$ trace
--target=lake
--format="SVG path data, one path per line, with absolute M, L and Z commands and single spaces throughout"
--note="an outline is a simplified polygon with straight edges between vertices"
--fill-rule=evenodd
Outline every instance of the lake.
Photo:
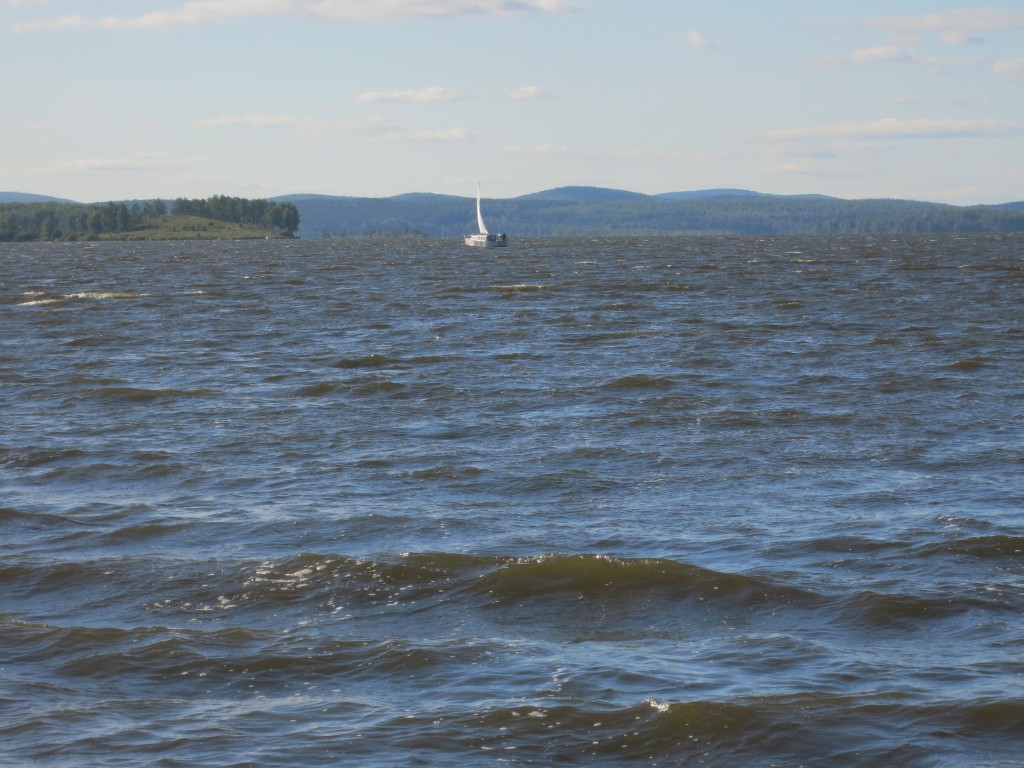
M 415 238 L 173 243 L 33 243 L 0 245 L 0 734 L 4 764 L 50 766 L 678 766 L 1018 766 L 1024 742 L 1024 235 L 901 237 L 696 237 L 513 239 L 500 253 Z

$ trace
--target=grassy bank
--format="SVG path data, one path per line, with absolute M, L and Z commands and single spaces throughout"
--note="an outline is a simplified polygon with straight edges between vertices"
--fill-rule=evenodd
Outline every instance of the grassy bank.
M 270 230 L 259 227 L 215 220 L 191 215 L 170 215 L 153 220 L 149 226 L 128 230 L 101 234 L 98 239 L 105 240 L 179 240 L 254 239 L 277 238 L 282 236 Z

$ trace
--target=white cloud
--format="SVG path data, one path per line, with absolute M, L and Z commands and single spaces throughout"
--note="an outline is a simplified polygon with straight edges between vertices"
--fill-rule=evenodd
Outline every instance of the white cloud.
M 240 127 L 258 129 L 279 128 L 291 130 L 308 137 L 332 140 L 343 137 L 353 140 L 390 143 L 461 143 L 474 140 L 475 136 L 467 129 L 460 127 L 438 129 L 409 127 L 386 121 L 381 116 L 366 116 L 343 120 L 317 119 L 286 115 L 222 115 L 198 121 L 198 126 L 211 128 Z
M 437 129 L 411 127 L 386 121 L 381 116 L 368 116 L 341 122 L 336 125 L 337 132 L 352 140 L 391 144 L 416 144 L 465 143 L 475 140 L 475 135 L 467 129 L 460 127 Z
M 950 138 L 1019 135 L 1024 131 L 1019 125 L 991 120 L 964 120 L 923 118 L 907 119 L 886 118 L 872 122 L 842 124 L 791 129 L 769 132 L 767 136 L 778 139 L 805 139 L 814 138 L 857 139 L 914 138 Z
M 877 46 L 872 48 L 855 50 L 849 57 L 848 60 L 853 63 L 894 62 L 901 62 L 910 61 L 913 57 L 906 52 L 894 46 Z
M 1016 10 L 960 10 L 914 16 L 890 16 L 878 17 L 868 20 L 867 25 L 873 27 L 889 30 L 902 31 L 925 31 L 944 32 L 953 31 L 960 32 L 986 30 L 1007 30 L 1024 29 L 1024 11 Z
M 356 100 L 361 103 L 384 102 L 405 102 L 414 103 L 449 102 L 458 100 L 460 96 L 456 92 L 437 86 L 433 86 L 420 90 L 374 91 L 364 93 L 359 95 Z
M 88 174 L 93 173 L 115 173 L 124 174 L 148 172 L 157 169 L 175 168 L 187 163 L 193 163 L 198 161 L 202 158 L 186 158 L 175 156 L 160 152 L 137 152 L 125 156 L 113 157 L 102 157 L 86 158 L 68 161 L 62 164 L 62 169 L 67 172 Z
M 413 90 L 373 91 L 365 92 L 357 96 L 356 101 L 362 103 L 397 102 L 412 103 L 430 103 L 451 102 L 478 97 L 438 86 L 432 86 L 424 89 Z M 539 86 L 523 86 L 504 95 L 506 99 L 516 101 L 524 101 L 554 99 L 554 95 Z
M 688 47 L 695 49 L 708 49 L 714 47 L 705 37 L 700 31 L 690 31 L 683 42 Z
M 790 161 L 778 165 L 767 167 L 763 169 L 766 173 L 778 174 L 807 175 L 820 173 L 821 169 L 813 163 L 805 161 L 800 162 L 796 161 Z
M 505 154 L 521 156 L 552 157 L 559 156 L 585 159 L 589 161 L 602 160 L 627 160 L 633 162 L 653 162 L 662 163 L 670 161 L 676 161 L 680 159 L 679 153 L 674 151 L 653 151 L 646 149 L 615 148 L 602 150 L 581 150 L 568 147 L 546 144 L 530 146 L 516 146 L 508 147 L 503 150 Z
M 994 73 L 1001 77 L 1013 79 L 1024 79 L 1024 58 L 1004 60 L 996 63 L 993 67 Z
M 206 127 L 244 126 L 257 128 L 278 127 L 300 127 L 308 125 L 309 121 L 304 119 L 285 115 L 224 115 L 200 120 L 199 125 Z
M 509 93 L 507 97 L 511 100 L 521 101 L 540 100 L 552 99 L 556 97 L 539 86 L 523 86 Z
M 854 65 L 880 63 L 899 63 L 916 61 L 916 55 L 893 45 L 881 45 L 870 48 L 859 49 L 845 56 L 837 56 L 818 58 L 815 63 L 820 66 L 831 68 L 849 65 Z
M 960 47 L 977 44 L 984 42 L 981 38 L 966 31 L 962 30 L 951 30 L 943 33 L 940 37 L 941 42 L 949 46 L 956 47 Z
M 374 0 L 370 3 L 365 0 L 192 0 L 167 10 L 155 11 L 134 16 L 89 17 L 75 14 L 15 24 L 13 30 L 21 32 L 68 28 L 96 28 L 120 30 L 192 27 L 222 23 L 242 18 L 284 16 L 333 22 L 387 22 L 413 18 L 438 18 L 473 15 L 508 16 L 536 13 L 561 13 L 577 10 L 568 0 Z M 28 0 L 16 0 L 24 5 Z
M 423 129 L 407 130 L 388 138 L 403 143 L 463 143 L 474 140 L 475 136 L 468 130 L 462 127 L 444 129 Z
M 547 156 L 554 155 L 564 155 L 577 154 L 574 150 L 563 146 L 555 146 L 548 144 L 543 144 L 530 147 L 509 147 L 504 150 L 506 154 L 523 155 Z

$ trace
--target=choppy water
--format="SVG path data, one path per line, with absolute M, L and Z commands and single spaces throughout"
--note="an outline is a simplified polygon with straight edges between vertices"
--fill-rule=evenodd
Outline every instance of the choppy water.
M 519 241 L 498 256 L 445 242 L 361 240 L 191 244 L 25 244 L 0 248 L 0 764 L 47 766 L 270 766 L 671 765 L 1018 766 L 1024 747 L 1024 237 L 962 238 L 680 238 Z

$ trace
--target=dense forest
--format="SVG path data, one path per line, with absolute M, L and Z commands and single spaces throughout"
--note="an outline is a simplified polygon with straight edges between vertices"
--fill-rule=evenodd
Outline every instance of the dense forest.
M 587 194 L 573 195 L 554 190 L 521 198 L 484 200 L 483 215 L 491 231 L 508 233 L 512 237 L 684 233 L 777 234 L 882 234 L 1024 232 L 1024 213 L 1016 203 L 994 206 L 960 206 L 892 199 L 848 200 L 818 196 L 792 197 L 736 193 L 699 195 L 682 199 L 626 193 L 616 196 L 613 190 L 589 190 Z M 303 220 L 299 236 L 312 237 L 391 232 L 417 232 L 427 236 L 457 238 L 476 229 L 474 199 L 424 193 L 383 198 L 291 196 L 276 199 L 295 203 Z
M 0 241 L 66 240 L 95 239 L 106 233 L 125 232 L 145 226 L 155 219 L 166 214 L 167 204 L 159 199 L 144 202 L 128 203 L 85 204 L 49 202 L 31 203 L 12 203 L 0 204 Z
M 54 202 L 0 203 L 0 241 L 71 240 L 94 240 L 106 237 L 128 237 L 152 227 L 168 215 L 168 202 L 159 199 L 155 200 L 93 204 Z M 170 207 L 172 216 L 193 216 L 263 228 L 287 236 L 293 236 L 299 225 L 299 212 L 292 203 L 216 196 L 205 200 L 176 199 Z
M 299 226 L 299 212 L 294 204 L 286 202 L 272 202 L 262 199 L 251 199 L 223 196 L 215 196 L 207 199 L 191 199 L 179 198 L 174 200 L 171 211 L 175 215 L 189 215 L 247 225 L 263 227 L 292 237 Z

